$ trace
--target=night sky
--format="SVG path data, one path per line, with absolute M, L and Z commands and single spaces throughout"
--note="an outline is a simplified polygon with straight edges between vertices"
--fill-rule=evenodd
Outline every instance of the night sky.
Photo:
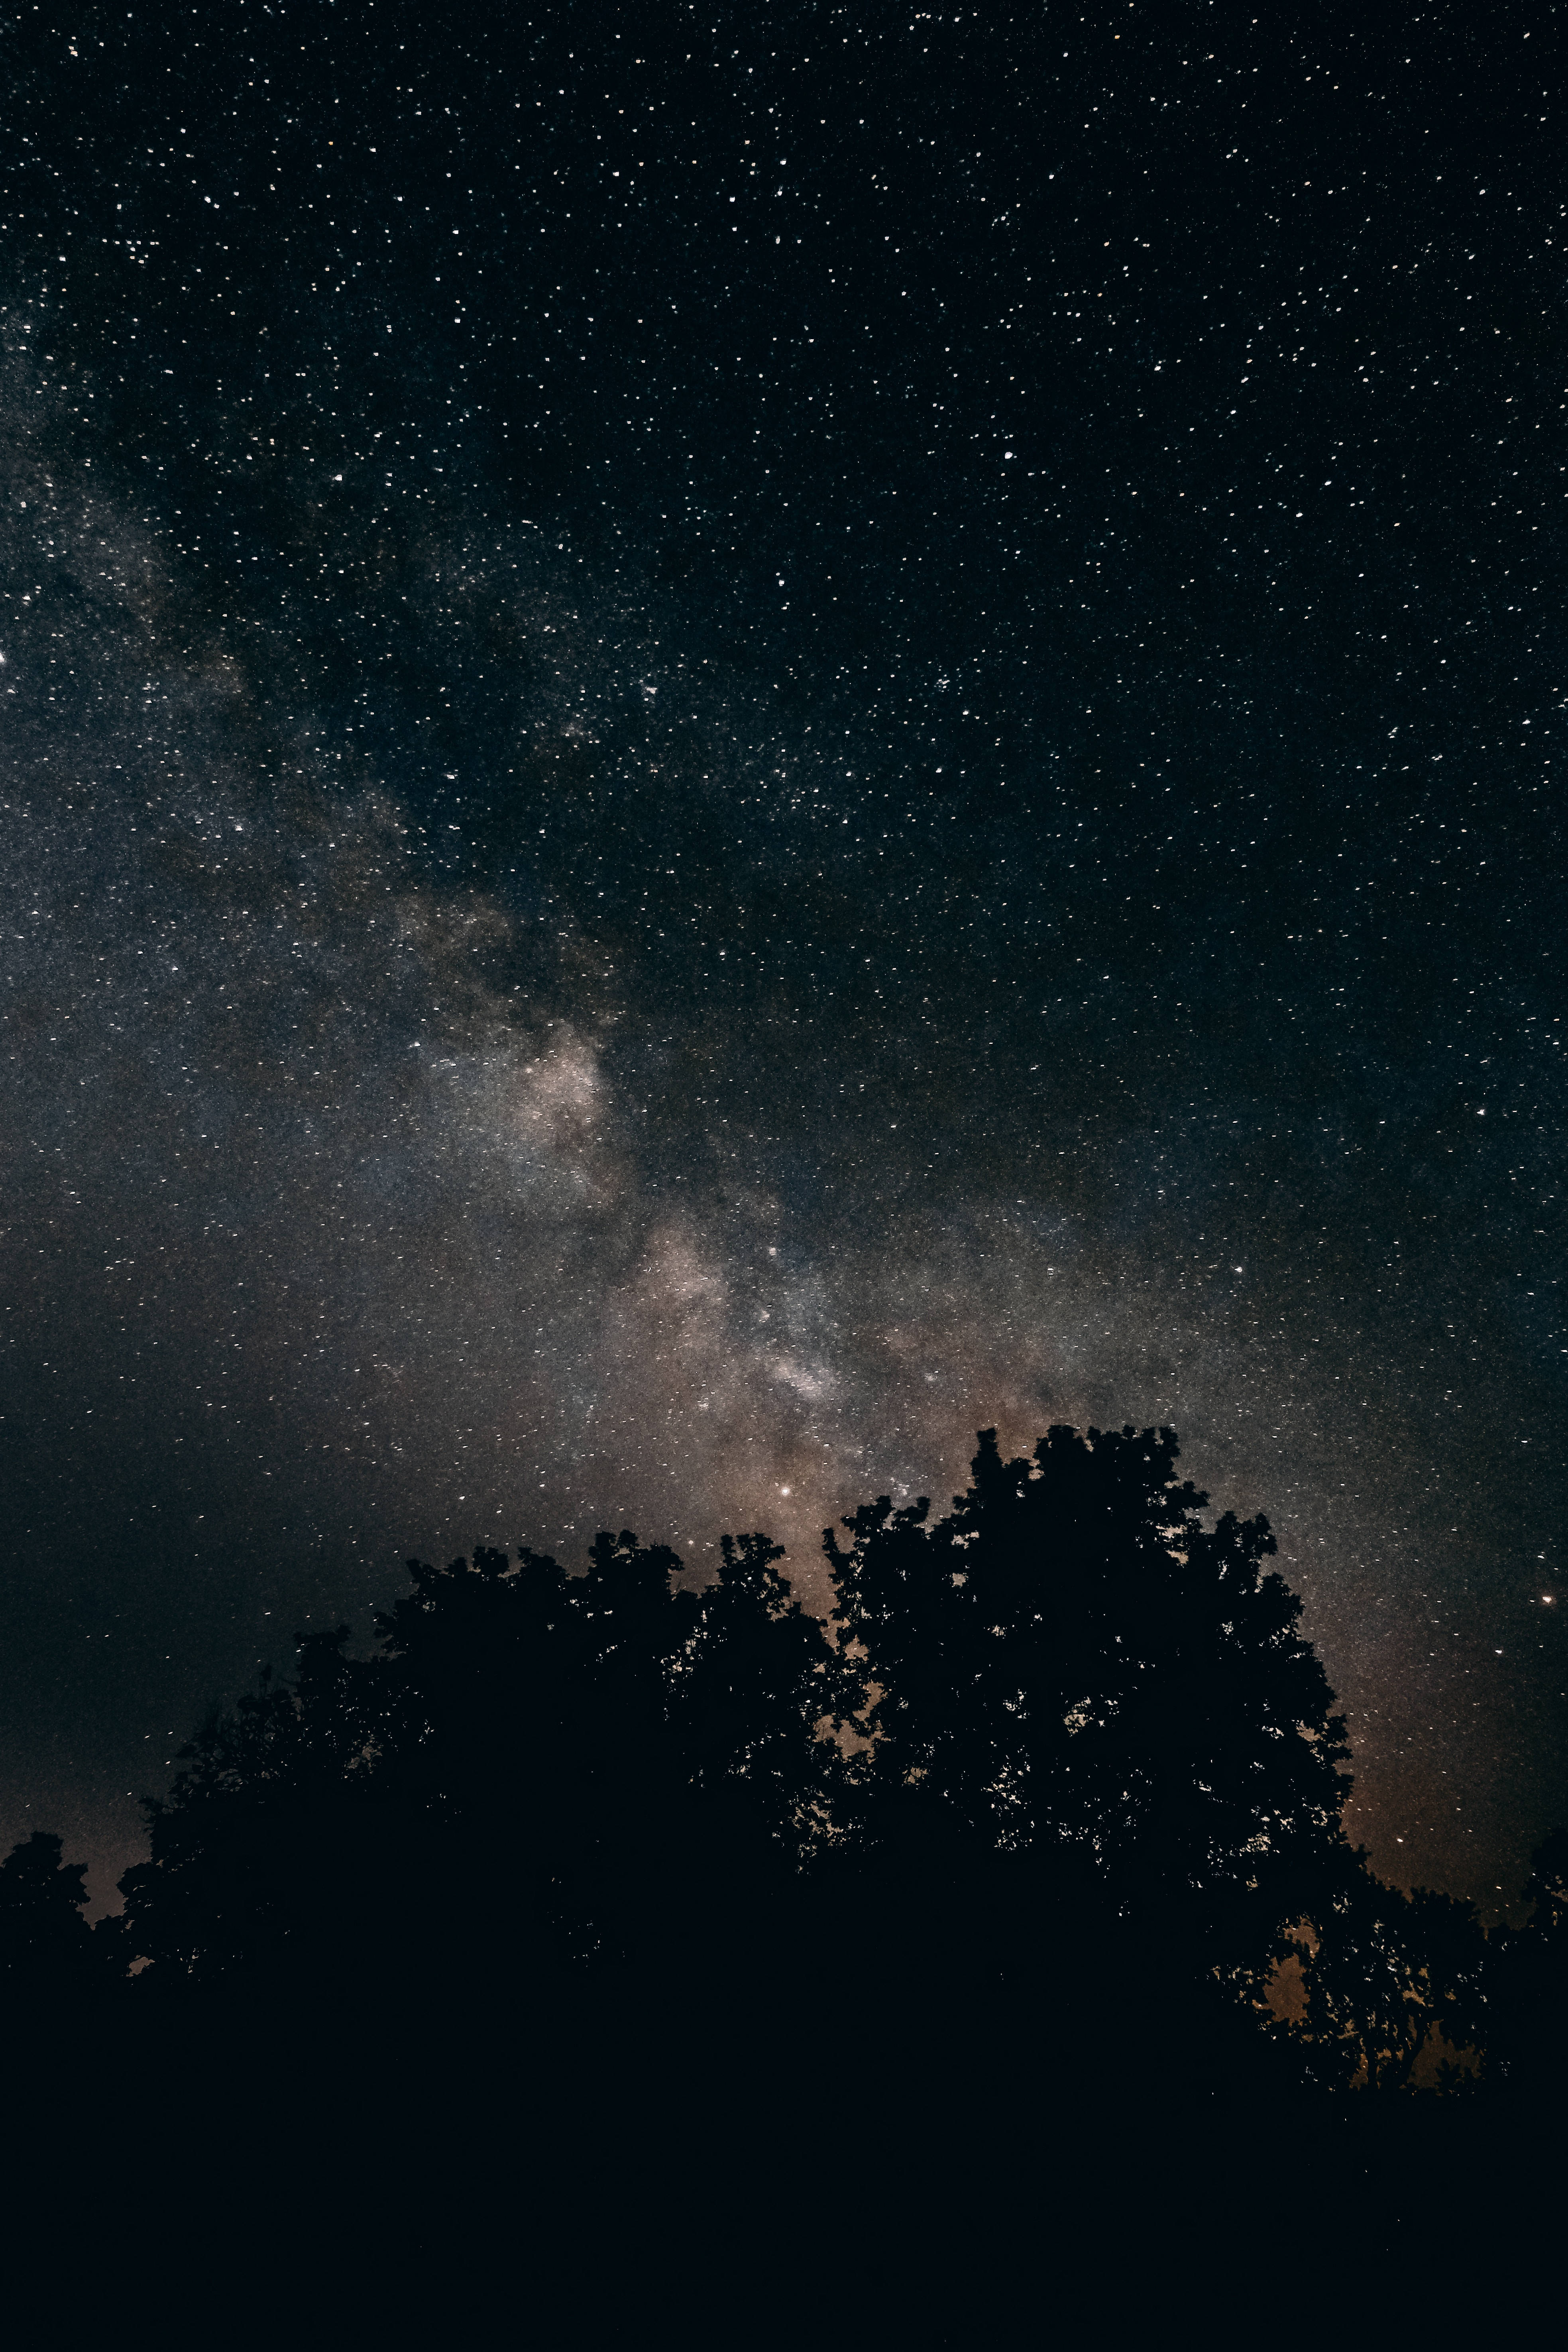
M 767 1528 L 819 1600 L 823 1524 L 879 1492 L 948 1499 L 984 1424 L 1024 1448 L 1054 1422 L 1173 1423 L 1214 1506 L 1266 1511 L 1349 1720 L 1359 1786 L 1349 1821 L 1385 1874 L 1496 1900 L 1568 1799 L 1560 1559 L 1563 1502 L 1563 867 L 1557 793 L 1566 469 L 1562 63 L 1548 10 L 1306 8 L 423 7 L 252 0 L 61 11 L 5 12 L 1 178 L 4 1533 L 0 1839 L 56 1828 L 108 1893 L 179 1738 L 311 1623 L 369 1628 L 407 1556 L 528 1541 L 574 1562 L 602 1525 L 673 1542 L 700 1575 L 724 1528 Z

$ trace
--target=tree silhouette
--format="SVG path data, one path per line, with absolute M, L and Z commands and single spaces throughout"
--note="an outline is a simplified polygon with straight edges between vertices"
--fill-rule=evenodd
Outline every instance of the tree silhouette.
M 394 1863 L 380 1810 L 370 1800 L 377 1713 L 374 1666 L 342 1657 L 348 1628 L 300 1638 L 298 1679 L 292 1687 L 264 1674 L 258 1691 L 243 1696 L 232 1712 L 214 1712 L 178 1754 L 182 1767 L 166 1799 L 148 1801 L 151 1859 L 125 1873 L 123 1941 L 163 1981 L 177 1976 L 208 1986 L 268 1970 L 291 1978 L 334 1962 L 346 1969 L 366 1940 L 365 1892 Z
M 1408 1896 L 1378 1880 L 1367 1868 L 1365 1852 L 1342 1849 L 1314 1900 L 1308 1934 L 1300 1940 L 1305 2011 L 1296 2030 L 1323 2081 L 1338 2087 L 1359 2084 L 1374 2092 L 1408 2089 L 1418 2062 L 1439 2036 L 1454 2049 L 1473 2048 L 1485 2034 L 1487 1943 L 1471 1906 L 1457 1898 L 1422 1888 Z
M 482 1549 L 442 1570 L 411 1560 L 412 1590 L 377 1622 L 381 1655 L 359 1662 L 342 1654 L 347 1629 L 303 1642 L 296 1686 L 268 1684 L 196 1736 L 168 1799 L 151 1807 L 152 1858 L 126 1874 L 127 1933 L 140 1956 L 170 1972 L 214 1980 L 237 1969 L 339 1967 L 394 1938 L 405 1964 L 426 1970 L 638 1965 L 668 1975 L 706 1966 L 714 1947 L 756 1929 L 759 1910 L 776 1906 L 822 1825 L 830 1746 L 821 1734 L 829 1651 L 775 1570 L 783 1552 L 760 1534 L 723 1541 L 718 1580 L 700 1594 L 679 1587 L 680 1559 L 625 1531 L 595 1538 L 584 1576 L 569 1577 L 547 1556 Z
M 1015 1858 L 1015 1876 L 1040 1887 L 1067 1884 L 1198 1965 L 1259 1990 L 1333 1854 L 1345 1791 L 1343 1729 L 1317 1656 L 1295 1632 L 1300 1602 L 1260 1563 L 1275 1548 L 1266 1522 L 1224 1516 L 1211 1531 L 1197 1517 L 1206 1497 L 1176 1476 L 1177 1441 L 1170 1430 L 1102 1433 L 1054 1427 L 1031 1459 L 1002 1460 L 993 1430 L 981 1433 L 971 1486 L 946 1518 L 929 1524 L 925 1499 L 896 1512 L 886 1496 L 848 1518 L 850 1548 L 825 1537 L 835 1583 L 842 1721 L 865 1742 L 850 1766 L 850 1832 L 866 1853 L 935 1852 Z
M 804 1613 L 764 1534 L 723 1538 L 714 1579 L 697 1586 L 669 1548 L 602 1532 L 578 1574 L 528 1549 L 409 1567 L 410 1587 L 377 1622 L 374 1655 L 350 1656 L 345 1628 L 301 1638 L 293 1685 L 269 1679 L 196 1733 L 167 1798 L 150 1805 L 151 1858 L 125 1874 L 126 1918 L 109 1939 L 142 1964 L 140 1991 L 270 1987 L 281 2000 L 366 2003 L 368 1987 L 417 1985 L 434 2017 L 479 1994 L 561 2020 L 573 1988 L 638 2000 L 701 1993 L 710 2026 L 750 2013 L 767 1973 L 808 1975 L 835 1955 L 849 2082 L 891 2116 L 910 2047 L 959 2080 L 1003 2048 L 1086 2084 L 1154 2064 L 1198 2081 L 1295 2062 L 1317 2085 L 1406 2090 L 1429 2053 L 1493 2042 L 1500 2079 L 1539 2045 L 1562 2003 L 1568 1935 L 1568 1840 L 1540 1850 L 1529 1925 L 1486 1940 L 1467 1905 L 1380 1885 L 1342 1840 L 1344 1731 L 1261 1518 L 1202 1522 L 1206 1498 L 1179 1474 L 1173 1432 L 1052 1429 L 1029 1457 L 1007 1461 L 982 1431 L 970 1486 L 945 1518 L 879 1497 L 824 1537 L 835 1591 L 827 1626 Z M 0 1870 L 0 1952 L 24 1975 L 48 1937 L 80 1956 L 80 1872 L 61 1869 L 58 1841 L 34 1839 Z M 1266 2019 L 1272 1970 L 1292 1951 L 1302 1966 L 1303 2015 L 1286 2032 Z
M 1568 2062 L 1563 2050 L 1563 2021 L 1568 2015 L 1568 1828 L 1558 1826 L 1535 1849 L 1522 1896 L 1534 1909 L 1523 1927 L 1502 1926 L 1494 1936 L 1486 1976 L 1488 2068 L 1498 2086 L 1512 2098 L 1558 2104 L 1568 2085 Z
M 102 1954 L 81 1913 L 87 1902 L 84 1864 L 64 1864 L 62 1838 L 53 1833 L 36 1831 L 0 1864 L 0 1990 L 14 2000 L 32 2005 L 70 2000 L 96 1986 L 103 1977 Z
M 831 1660 L 818 1622 L 807 1616 L 775 1566 L 784 1550 L 762 1534 L 721 1538 L 719 1578 L 696 1595 L 696 1627 L 679 1665 L 674 1716 L 684 1775 L 706 1814 L 705 1833 L 756 1875 L 788 1884 L 832 1832 L 832 1801 L 839 1780 L 839 1752 L 824 1736 L 832 1699 Z
M 602 1532 L 575 1575 L 544 1554 L 480 1548 L 440 1569 L 418 1560 L 361 1658 L 342 1628 L 298 1637 L 298 1665 L 204 1722 L 149 1816 L 151 1855 L 124 1876 L 125 1918 L 85 1928 L 81 1869 L 37 1834 L 0 1864 L 0 1988 L 8 1993 L 15 2147 L 41 2180 L 61 2247 L 82 2214 L 134 2281 L 152 2245 L 232 2247 L 236 2215 L 290 2244 L 302 2210 L 335 2219 L 305 2259 L 312 2309 L 343 2284 L 342 2245 L 381 2248 L 372 2278 L 437 2280 L 428 2317 L 444 2326 L 491 2245 L 541 2311 L 556 2296 L 578 2336 L 645 2325 L 650 2280 L 710 2297 L 712 2335 L 798 2333 L 828 2308 L 847 2326 L 955 2344 L 1014 2332 L 1024 2295 L 1098 2318 L 1127 2276 L 1268 2312 L 1284 2242 L 1385 2264 L 1388 2278 L 1446 2278 L 1451 2213 L 1491 2213 L 1494 2242 L 1531 2212 L 1526 2168 L 1488 2165 L 1560 2104 L 1568 1955 L 1568 1835 L 1537 1851 L 1528 1922 L 1486 1939 L 1467 1905 L 1381 1885 L 1342 1838 L 1342 1730 L 1261 1519 L 1205 1522 L 1170 1432 L 1052 1430 L 1027 1459 L 1005 1461 L 988 1430 L 948 1517 L 879 1497 L 825 1537 L 835 1591 L 826 1625 L 799 1606 L 765 1534 L 724 1538 L 711 1580 L 699 1584 L 668 1548 Z M 1301 1962 L 1302 2015 L 1287 2026 L 1267 2008 L 1273 1965 L 1291 1951 Z M 824 2212 L 803 2258 L 785 2183 L 817 2181 Z

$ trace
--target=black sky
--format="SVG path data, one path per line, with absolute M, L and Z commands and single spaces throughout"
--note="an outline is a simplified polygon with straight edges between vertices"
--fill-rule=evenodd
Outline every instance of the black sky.
M 310 1620 L 369 1622 L 407 1553 L 525 1539 L 574 1558 L 600 1524 L 673 1540 L 697 1568 L 723 1526 L 769 1527 L 809 1584 L 823 1522 L 876 1492 L 951 1491 L 983 1422 L 1023 1445 L 1052 1421 L 1173 1422 L 1215 1503 L 1267 1511 L 1352 1726 L 1358 1829 L 1385 1873 L 1490 1897 L 1563 1803 L 1563 1467 L 1561 831 L 1554 782 L 1566 472 L 1560 52 L 1550 10 L 1340 9 L 429 9 L 211 3 L 6 16 L 3 178 L 5 1528 L 3 1832 L 58 1827 L 109 1883 L 177 1735 Z

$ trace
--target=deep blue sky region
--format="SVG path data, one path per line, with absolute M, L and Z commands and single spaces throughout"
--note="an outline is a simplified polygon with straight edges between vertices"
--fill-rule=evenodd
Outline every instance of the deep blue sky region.
M 310 1623 L 369 1624 L 405 1558 L 523 1540 L 573 1561 L 602 1525 L 671 1541 L 700 1575 L 723 1528 L 767 1528 L 818 1598 L 822 1526 L 868 1496 L 955 1491 L 982 1424 L 1026 1447 L 1051 1423 L 1173 1423 L 1214 1506 L 1266 1511 L 1351 1726 L 1355 1830 L 1386 1874 L 1496 1899 L 1564 1801 L 1563 1517 L 1562 620 L 1565 369 L 1561 47 L 1549 7 L 484 8 L 208 0 L 5 15 L 0 279 L 5 1528 L 0 1832 L 58 1828 L 108 1891 L 180 1737 Z

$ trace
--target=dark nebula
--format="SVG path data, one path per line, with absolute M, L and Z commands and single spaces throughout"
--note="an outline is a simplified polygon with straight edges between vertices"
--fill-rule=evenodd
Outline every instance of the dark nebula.
M 724 1528 L 767 1528 L 816 1592 L 822 1526 L 865 1497 L 955 1490 L 981 1423 L 1026 1447 L 1052 1422 L 1172 1423 L 1214 1504 L 1268 1513 L 1354 1740 L 1353 1825 L 1385 1875 L 1497 1899 L 1563 1798 L 1562 1193 L 1564 901 L 1555 761 L 1564 501 L 1561 62 L 1532 11 L 1152 9 L 354 9 L 216 0 L 200 9 L 37 11 L 9 24 L 4 183 L 4 772 L 5 1838 L 56 1828 L 107 1892 L 184 1731 L 309 1624 L 368 1621 L 401 1587 L 403 1557 L 524 1540 L 574 1561 L 600 1526 L 671 1541 L 700 1576 Z

